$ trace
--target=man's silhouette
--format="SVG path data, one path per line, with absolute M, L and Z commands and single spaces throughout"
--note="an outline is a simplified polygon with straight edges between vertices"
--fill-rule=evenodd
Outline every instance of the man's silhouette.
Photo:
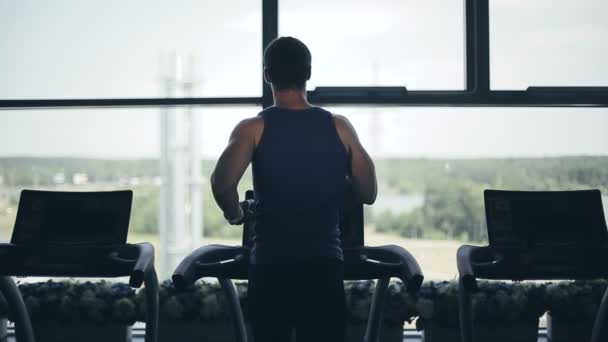
M 237 185 L 248 165 L 252 162 L 256 209 L 255 239 L 251 254 L 251 264 L 249 278 L 249 316 L 256 342 L 277 342 L 288 341 L 294 327 L 297 341 L 344 341 L 345 303 L 343 281 L 343 259 L 338 224 L 339 210 L 346 187 L 346 174 L 351 169 L 354 194 L 360 202 L 370 204 L 376 200 L 377 187 L 373 162 L 361 144 L 353 127 L 347 119 L 310 104 L 306 98 L 306 82 L 311 77 L 311 55 L 307 47 L 299 40 L 291 37 L 281 37 L 271 42 L 264 51 L 264 78 L 272 87 L 274 104 L 254 117 L 241 121 L 232 133 L 227 147 L 220 157 L 211 179 L 214 196 L 226 219 L 232 224 L 240 224 L 243 220 L 243 210 L 239 204 Z

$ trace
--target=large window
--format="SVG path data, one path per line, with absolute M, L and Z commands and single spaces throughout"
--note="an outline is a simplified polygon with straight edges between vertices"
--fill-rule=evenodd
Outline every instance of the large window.
M 370 152 L 376 164 L 379 183 L 379 196 L 375 204 L 366 208 L 366 242 L 371 245 L 391 243 L 403 245 L 418 258 L 428 279 L 452 279 L 456 274 L 455 251 L 463 242 L 479 243 L 486 242 L 482 192 L 485 188 L 551 190 L 599 188 L 608 195 L 608 139 L 604 133 L 608 123 L 608 109 L 516 108 L 410 108 L 388 107 L 337 107 L 330 110 L 346 115 L 354 125 L 364 145 Z M 160 263 L 164 262 L 163 243 L 175 244 L 173 240 L 163 240 L 160 234 L 160 217 L 167 214 L 159 202 L 162 183 L 169 180 L 161 178 L 161 151 L 160 118 L 168 109 L 173 117 L 182 117 L 190 111 L 198 118 L 198 155 L 193 159 L 201 164 L 200 203 L 202 244 L 216 242 L 235 244 L 240 241 L 241 228 L 227 225 L 213 199 L 208 179 L 233 127 L 242 119 L 258 113 L 259 107 L 184 107 L 133 109 L 66 109 L 4 112 L 0 129 L 0 235 L 7 241 L 12 229 L 19 191 L 25 188 L 65 190 L 94 190 L 133 189 L 135 197 L 129 237 L 131 241 L 150 241 L 156 245 Z M 239 189 L 241 194 L 252 186 L 251 175 L 246 173 Z M 172 153 L 192 147 L 183 141 Z M 184 200 L 183 207 L 172 207 L 184 214 L 189 204 Z
M 558 0 L 515 1 L 511 0 L 491 0 L 490 8 L 491 85 L 493 89 L 525 89 L 529 86 L 608 86 L 608 44 L 608 22 L 606 18 L 608 11 L 608 2 L 600 0 L 582 0 L 578 1 Z
M 311 81 L 308 85 L 309 89 L 319 86 L 404 86 L 412 90 L 464 90 L 464 3 L 460 0 L 407 1 L 397 0 L 385 0 L 372 2 L 365 0 L 316 1 L 279 0 L 279 34 L 299 37 L 313 50 L 313 68 Z
M 272 103 L 271 93 L 262 89 L 262 43 L 284 34 L 301 38 L 313 51 L 311 90 L 318 86 L 338 86 L 314 95 L 318 103 L 350 118 L 376 163 L 380 188 L 378 202 L 366 209 L 366 240 L 371 245 L 391 243 L 403 245 L 417 257 L 428 279 L 452 279 L 456 273 L 455 252 L 460 244 L 486 242 L 482 192 L 486 188 L 548 190 L 599 188 L 608 195 L 608 99 L 605 89 L 550 90 L 543 92 L 500 91 L 525 89 L 530 86 L 607 86 L 608 30 L 604 19 L 608 6 L 601 0 L 561 1 L 462 0 L 300 1 L 291 0 L 163 1 L 28 1 L 0 1 L 0 193 L 0 238 L 10 238 L 20 189 L 92 190 L 133 189 L 135 193 L 130 239 L 155 243 L 162 277 L 167 277 L 178 258 L 204 242 L 238 243 L 241 229 L 227 225 L 211 196 L 209 177 L 235 123 L 260 111 L 260 104 Z M 241 194 L 252 186 L 249 172 L 238 189 Z M 175 191 L 173 199 L 161 204 L 163 191 Z M 406 86 L 407 92 L 373 86 Z M 570 108 L 582 105 L 599 108 Z
M 262 91 L 261 70 L 261 7 L 259 1 L 239 0 L 213 1 L 127 1 L 111 0 L 99 2 L 93 1 L 61 0 L 53 1 L 0 1 L 0 99 L 124 98 L 260 96 Z M 182 89 L 171 86 L 175 79 L 191 85 Z

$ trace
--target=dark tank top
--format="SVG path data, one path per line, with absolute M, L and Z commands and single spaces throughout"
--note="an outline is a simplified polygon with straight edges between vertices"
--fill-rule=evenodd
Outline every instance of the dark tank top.
M 251 262 L 255 264 L 288 263 L 317 258 L 343 259 L 338 225 L 339 211 L 346 185 L 346 176 L 348 160 L 346 149 L 338 135 L 331 112 L 317 107 L 300 110 L 293 110 L 274 107 L 270 107 L 258 114 L 264 119 L 264 131 L 252 159 L 254 188 L 256 203 L 255 239 L 251 254 Z

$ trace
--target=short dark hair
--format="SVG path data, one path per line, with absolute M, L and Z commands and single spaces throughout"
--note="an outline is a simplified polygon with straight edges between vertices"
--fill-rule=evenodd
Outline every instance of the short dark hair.
M 304 89 L 306 82 L 310 77 L 311 69 L 311 54 L 306 45 L 296 38 L 290 37 L 279 37 L 270 42 L 264 51 L 264 67 L 270 79 L 268 80 L 278 89 Z

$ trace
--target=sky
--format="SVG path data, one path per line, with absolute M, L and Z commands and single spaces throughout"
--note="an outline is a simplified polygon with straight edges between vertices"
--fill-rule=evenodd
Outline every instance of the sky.
M 120 1 L 38 0 L 0 0 L 0 99 L 63 98 L 114 98 L 192 96 L 259 96 L 261 92 L 261 1 L 241 0 Z M 378 0 L 373 2 L 360 0 L 309 1 L 279 0 L 279 35 L 293 35 L 303 40 L 311 49 L 313 60 L 310 89 L 320 85 L 401 85 L 413 90 L 463 89 L 464 85 L 464 21 L 462 0 Z M 608 155 L 608 109 L 556 108 L 451 108 L 340 107 L 331 109 L 350 118 L 372 155 L 379 157 L 504 157 L 574 155 Z M 608 21 L 608 2 L 601 0 L 491 0 L 491 84 L 493 89 L 524 89 L 529 86 L 578 85 L 608 86 Z M 143 158 L 159 156 L 159 108 L 121 108 L 99 109 L 0 110 L 0 155 L 77 156 L 108 158 Z M 259 107 L 196 108 L 200 116 L 201 150 L 203 155 L 212 159 L 220 153 L 233 127 L 240 119 L 257 114 Z M 190 91 L 168 90 L 167 79 L 174 76 L 193 85 Z

